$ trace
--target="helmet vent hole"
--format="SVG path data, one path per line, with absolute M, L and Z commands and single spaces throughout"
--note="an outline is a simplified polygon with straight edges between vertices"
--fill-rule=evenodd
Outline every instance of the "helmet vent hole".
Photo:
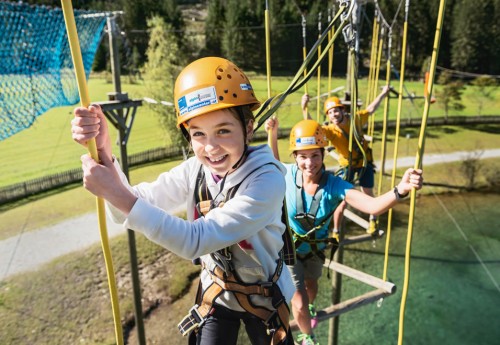
M 219 96 L 219 100 L 222 101 L 224 100 L 224 97 L 223 96 Z
M 231 74 L 227 74 L 227 78 L 230 79 L 232 78 Z
M 225 93 L 227 94 L 228 93 L 228 89 L 225 89 L 224 92 Z
M 217 79 L 220 80 L 223 78 L 219 75 L 217 75 Z
M 234 98 L 237 98 L 237 94 L 235 93 L 232 94 Z
M 223 71 L 223 69 L 222 68 L 218 68 L 218 71 L 222 73 Z

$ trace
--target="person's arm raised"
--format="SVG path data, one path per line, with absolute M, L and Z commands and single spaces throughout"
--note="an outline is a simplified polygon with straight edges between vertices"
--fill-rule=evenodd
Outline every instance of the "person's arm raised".
M 279 123 L 278 119 L 274 116 L 270 117 L 265 123 L 265 129 L 268 134 L 269 140 L 269 144 L 273 152 L 274 157 L 278 160 L 280 160 L 278 146 L 278 129 Z
M 352 189 L 346 192 L 345 200 L 348 204 L 361 211 L 368 214 L 378 215 L 383 213 L 395 205 L 402 198 L 406 197 L 414 187 L 417 191 L 421 189 L 423 184 L 422 170 L 410 168 L 406 170 L 406 171 L 402 179 L 397 186 L 384 194 L 375 198 L 365 194 L 358 190 Z

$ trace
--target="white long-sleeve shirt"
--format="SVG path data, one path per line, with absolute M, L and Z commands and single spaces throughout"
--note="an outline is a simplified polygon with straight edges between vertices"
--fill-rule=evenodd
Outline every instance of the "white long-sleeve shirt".
M 107 205 L 114 222 L 123 223 L 125 227 L 142 233 L 151 240 L 180 256 L 187 259 L 200 258 L 209 269 L 213 269 L 215 264 L 209 254 L 229 246 L 232 256 L 232 262 L 239 276 L 244 282 L 251 283 L 269 281 L 274 274 L 280 250 L 283 246 L 282 233 L 286 230 L 281 220 L 281 212 L 285 190 L 284 167 L 274 158 L 270 149 L 266 145 L 249 147 L 250 153 L 242 165 L 226 177 L 223 191 L 219 194 L 221 181 L 215 182 L 209 170 L 204 166 L 206 184 L 212 196 L 218 195 L 217 201 L 223 200 L 227 190 L 241 182 L 235 196 L 226 202 L 223 207 L 214 208 L 205 217 L 194 219 L 196 178 L 201 164 L 194 156 L 168 172 L 163 173 L 153 183 L 141 183 L 129 188 L 138 198 L 127 218 L 119 210 Z M 283 268 L 278 284 L 288 303 L 295 290 L 288 270 Z M 243 311 L 231 293 L 225 292 L 215 302 L 234 310 Z M 187 220 L 168 214 L 184 203 L 187 204 Z M 202 288 L 206 289 L 212 282 L 209 274 L 203 269 L 201 276 Z M 269 306 L 269 300 L 255 295 L 251 300 L 256 304 Z M 125 176 L 121 173 L 123 182 L 128 185 Z

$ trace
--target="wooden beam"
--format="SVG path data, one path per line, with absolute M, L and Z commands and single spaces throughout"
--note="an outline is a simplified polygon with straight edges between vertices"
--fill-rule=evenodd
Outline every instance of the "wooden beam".
M 342 264 L 326 259 L 324 265 L 326 267 L 335 271 L 339 273 L 347 276 L 371 286 L 377 289 L 381 289 L 387 293 L 391 294 L 396 291 L 396 285 L 365 273 L 354 269 Z
M 369 234 L 362 234 L 362 235 L 347 237 L 346 237 L 341 241 L 340 245 L 344 245 L 343 246 L 361 242 L 369 241 L 378 238 L 378 236 L 374 237 L 373 235 Z
M 361 226 L 362 228 L 367 229 L 369 228 L 369 222 L 346 208 L 344 211 L 344 216 L 355 223 Z
M 327 320 L 370 303 L 377 301 L 380 299 L 391 295 L 391 294 L 382 289 L 377 289 L 364 294 L 353 298 L 335 305 L 330 306 L 317 312 L 317 317 L 319 322 Z M 292 320 L 290 323 L 290 327 L 293 332 L 299 330 L 296 320 Z

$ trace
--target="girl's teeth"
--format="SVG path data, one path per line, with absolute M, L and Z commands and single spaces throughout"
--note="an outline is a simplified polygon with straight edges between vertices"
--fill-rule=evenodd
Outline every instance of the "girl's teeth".
M 225 156 L 219 156 L 221 157 L 211 158 L 209 159 L 213 162 L 217 162 L 223 159 Z

